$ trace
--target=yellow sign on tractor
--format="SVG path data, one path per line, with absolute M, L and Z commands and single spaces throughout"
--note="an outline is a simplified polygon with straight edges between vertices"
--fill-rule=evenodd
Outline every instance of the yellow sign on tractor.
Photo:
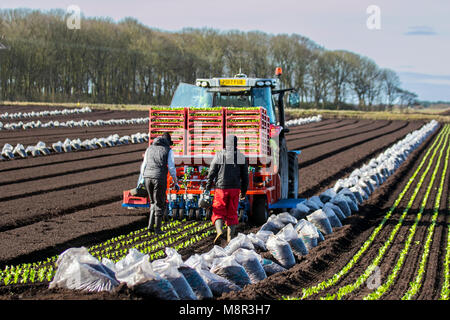
M 246 86 L 247 84 L 247 79 L 241 79 L 231 78 L 229 79 L 220 79 L 220 86 Z

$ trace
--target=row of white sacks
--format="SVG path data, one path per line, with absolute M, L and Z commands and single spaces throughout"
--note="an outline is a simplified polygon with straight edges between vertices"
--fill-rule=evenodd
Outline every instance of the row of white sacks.
M 26 118 L 41 117 L 52 116 L 67 115 L 78 114 L 89 113 L 93 111 L 88 107 L 84 107 L 82 108 L 75 108 L 55 110 L 51 110 L 24 112 L 10 113 L 6 112 L 0 114 L 0 119 L 19 119 Z
M 184 262 L 175 249 L 166 248 L 166 258 L 150 262 L 149 257 L 132 248 L 126 257 L 115 263 L 105 258 L 100 261 L 89 254 L 86 248 L 71 248 L 64 252 L 57 261 L 58 268 L 55 277 L 49 287 L 62 287 L 72 289 L 94 291 L 111 291 L 122 282 L 140 294 L 155 296 L 161 299 L 206 299 L 219 296 L 227 292 L 240 290 L 246 285 L 256 283 L 273 274 L 292 268 L 300 257 L 304 256 L 336 228 L 341 227 L 344 220 L 355 212 L 359 211 L 359 205 L 369 198 L 370 194 L 392 174 L 414 149 L 415 149 L 437 128 L 438 122 L 432 121 L 420 129 L 410 134 L 361 168 L 354 171 L 348 179 L 338 181 L 335 186 L 316 196 L 311 197 L 290 211 L 270 216 L 267 222 L 255 233 L 246 234 L 240 233 L 224 248 L 216 246 L 206 253 L 193 255 Z M 273 259 L 265 259 L 257 252 L 268 252 Z M 360 178 L 350 186 L 355 177 Z
M 318 122 L 322 121 L 322 115 L 316 115 L 318 116 L 314 116 L 305 118 L 292 119 L 285 122 L 287 123 L 285 123 L 287 127 L 298 126 L 316 122 Z
M 121 119 L 115 119 L 103 120 L 99 119 L 94 121 L 90 120 L 70 120 L 61 122 L 56 120 L 54 121 L 52 120 L 44 123 L 39 120 L 35 121 L 27 122 L 20 121 L 16 123 L 10 123 L 2 124 L 0 121 L 0 130 L 10 130 L 23 129 L 23 130 L 39 128 L 71 128 L 82 127 L 105 126 L 130 125 L 135 125 L 148 124 L 149 118 L 147 117 L 141 117 L 143 118 Z
M 127 135 L 121 137 L 117 134 L 111 135 L 105 138 L 106 137 L 87 139 L 82 141 L 78 138 L 73 140 L 66 138 L 63 142 L 59 141 L 51 144 L 51 146 L 47 146 L 45 142 L 39 141 L 36 145 L 24 147 L 22 144 L 18 144 L 14 147 L 8 143 L 3 146 L 0 156 L 0 160 L 10 160 L 14 159 L 40 156 L 66 152 L 71 152 L 81 150 L 91 150 L 122 145 L 142 143 L 148 141 L 148 133 L 135 133 L 137 134 Z

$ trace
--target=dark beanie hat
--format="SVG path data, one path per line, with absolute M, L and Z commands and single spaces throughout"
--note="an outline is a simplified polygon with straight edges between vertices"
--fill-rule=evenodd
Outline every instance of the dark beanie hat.
M 167 132 L 166 132 L 161 136 L 168 141 L 169 145 L 173 145 L 173 140 L 172 142 L 171 135 Z

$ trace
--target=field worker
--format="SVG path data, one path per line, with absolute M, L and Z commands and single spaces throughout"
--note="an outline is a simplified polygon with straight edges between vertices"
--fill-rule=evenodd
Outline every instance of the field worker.
M 214 182 L 215 186 L 214 198 L 212 206 L 212 222 L 215 226 L 217 234 L 213 244 L 218 244 L 223 234 L 224 221 L 227 227 L 227 243 L 233 238 L 237 224 L 239 223 L 237 211 L 240 199 L 245 199 L 249 181 L 247 160 L 243 154 L 237 149 L 237 137 L 229 134 L 226 138 L 226 149 L 216 153 L 211 163 L 206 185 L 205 190 L 210 191 Z
M 166 206 L 167 174 L 169 172 L 173 180 L 175 188 L 178 192 L 179 189 L 174 160 L 174 154 L 170 147 L 173 143 L 169 133 L 164 133 L 161 137 L 157 137 L 153 142 L 146 150 L 141 168 L 144 181 L 145 188 L 150 199 L 150 215 L 149 219 L 148 230 L 159 234 L 165 233 L 161 230 L 163 216 Z

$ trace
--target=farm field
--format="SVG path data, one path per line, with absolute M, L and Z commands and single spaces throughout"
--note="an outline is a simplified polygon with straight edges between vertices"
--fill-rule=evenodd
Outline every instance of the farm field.
M 49 272 L 55 256 L 69 248 L 83 246 L 88 247 L 94 256 L 106 256 L 117 261 L 131 247 L 149 251 L 153 260 L 159 258 L 165 245 L 176 247 L 183 258 L 211 250 L 214 230 L 209 222 L 178 221 L 165 224 L 171 234 L 160 239 L 146 233 L 147 211 L 143 209 L 129 210 L 121 207 L 122 191 L 135 186 L 146 143 L 121 146 L 0 162 L 0 271 L 7 266 L 46 261 Z M 225 294 L 220 299 L 278 299 L 283 297 L 313 299 L 328 298 L 363 299 L 372 292 L 364 285 L 354 285 L 369 266 L 376 265 L 379 269 L 381 283 L 391 283 L 379 297 L 386 299 L 400 299 L 409 290 L 409 283 L 417 279 L 421 286 L 412 297 L 416 299 L 439 299 L 444 280 L 444 251 L 447 245 L 448 179 L 448 130 L 442 126 L 409 156 L 407 161 L 360 207 L 360 212 L 348 218 L 343 227 L 338 229 L 289 270 L 272 276 L 239 292 Z M 401 121 L 358 119 L 325 119 L 320 122 L 291 128 L 287 140 L 289 150 L 303 150 L 299 159 L 299 197 L 309 197 L 321 193 L 408 134 L 424 125 L 426 121 Z M 147 131 L 147 125 L 125 125 L 117 126 L 1 131 L 0 148 L 6 143 L 36 144 L 39 140 L 50 144 L 62 139 L 104 137 L 115 133 L 123 135 Z M 29 299 L 62 299 L 70 298 L 93 299 L 133 299 L 133 293 L 120 291 L 113 294 L 91 294 L 58 289 L 47 290 L 48 282 L 42 273 L 43 281 L 34 283 L 0 285 L 0 300 L 20 296 Z M 330 286 L 310 294 L 305 290 L 330 278 L 344 268 L 383 220 L 383 227 L 351 270 Z M 116 111 L 94 110 L 88 114 L 48 117 L 44 120 L 110 119 L 146 117 L 146 111 Z M 255 228 L 240 226 L 241 233 L 255 232 Z M 394 203 L 398 203 L 388 219 L 383 219 Z M 385 245 L 383 258 L 372 262 Z M 386 246 L 386 241 L 395 230 L 395 236 Z M 33 111 L 49 110 L 49 107 L 41 106 Z M 391 273 L 395 264 L 399 272 Z M 405 243 L 411 244 L 405 251 Z

